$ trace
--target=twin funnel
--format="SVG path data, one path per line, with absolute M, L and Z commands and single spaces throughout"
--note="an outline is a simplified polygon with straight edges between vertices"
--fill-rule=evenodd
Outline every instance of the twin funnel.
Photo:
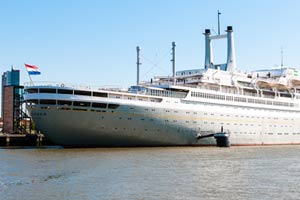
M 216 69 L 219 67 L 223 70 L 225 71 L 234 72 L 236 67 L 235 54 L 233 32 L 232 26 L 228 26 L 226 32 L 226 34 L 220 35 L 211 36 L 211 34 L 210 29 L 206 29 L 204 34 L 205 36 L 205 69 L 211 68 Z M 223 39 L 224 39 L 227 38 L 227 63 L 225 64 L 218 65 L 214 65 L 213 61 L 212 44 L 212 40 Z

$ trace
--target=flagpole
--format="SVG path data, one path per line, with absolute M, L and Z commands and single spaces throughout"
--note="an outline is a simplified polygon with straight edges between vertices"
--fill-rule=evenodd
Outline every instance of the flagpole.
M 25 63 L 24 64 L 27 72 L 32 85 L 34 85 L 30 75 L 28 71 Z

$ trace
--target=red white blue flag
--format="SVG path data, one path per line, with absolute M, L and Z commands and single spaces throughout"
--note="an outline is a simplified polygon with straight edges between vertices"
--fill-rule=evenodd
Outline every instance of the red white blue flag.
M 39 67 L 35 65 L 33 65 L 25 64 L 26 69 L 29 75 L 39 75 L 42 73 L 39 71 Z

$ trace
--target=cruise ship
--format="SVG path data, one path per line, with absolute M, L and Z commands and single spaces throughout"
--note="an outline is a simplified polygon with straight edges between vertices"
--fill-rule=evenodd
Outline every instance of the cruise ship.
M 297 69 L 283 66 L 246 73 L 239 71 L 236 66 L 233 31 L 232 27 L 228 26 L 226 32 L 220 35 L 212 35 L 210 30 L 206 29 L 204 33 L 205 41 L 205 60 L 203 69 L 175 71 L 175 43 L 173 43 L 172 76 L 155 76 L 148 82 L 140 82 L 138 72 L 137 79 L 137 84 L 125 90 L 114 88 L 93 88 L 51 83 L 41 84 L 26 84 L 24 92 L 24 101 L 37 129 L 56 144 L 66 146 L 145 146 L 216 145 L 215 137 L 205 137 L 221 132 L 228 134 L 231 145 L 262 145 L 285 144 L 300 144 L 300 75 Z M 220 39 L 227 39 L 227 62 L 223 64 L 214 64 L 212 52 L 213 48 L 212 41 Z M 136 61 L 139 73 L 139 54 Z

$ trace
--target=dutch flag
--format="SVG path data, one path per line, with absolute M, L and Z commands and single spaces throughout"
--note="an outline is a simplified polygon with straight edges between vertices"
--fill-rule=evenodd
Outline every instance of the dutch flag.
M 39 71 L 39 67 L 35 65 L 33 65 L 25 64 L 26 69 L 29 75 L 39 75 L 42 73 Z

